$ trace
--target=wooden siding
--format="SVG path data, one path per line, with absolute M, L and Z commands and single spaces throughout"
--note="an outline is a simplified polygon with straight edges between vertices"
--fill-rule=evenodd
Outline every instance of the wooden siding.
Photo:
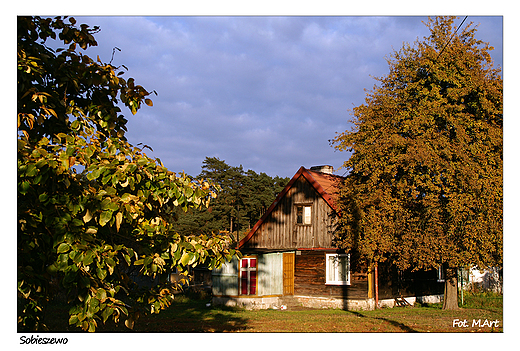
M 302 248 L 332 248 L 332 226 L 335 221 L 334 216 L 334 212 L 331 208 L 304 177 L 300 176 L 273 210 L 258 229 L 253 237 L 244 244 L 243 249 L 261 248 L 266 249 L 277 249 L 282 250 Z M 311 205 L 312 223 L 308 225 L 297 224 L 296 205 Z
M 218 269 L 214 269 L 212 272 L 212 292 L 214 296 L 234 296 L 238 295 L 238 261 L 235 257 L 231 262 L 226 262 Z
M 326 297 L 331 297 L 347 299 L 368 299 L 368 282 L 367 273 L 355 272 L 351 271 L 350 279 L 351 285 L 326 285 L 326 253 L 334 253 L 334 251 L 327 251 L 303 250 L 295 255 L 295 282 L 294 295 Z

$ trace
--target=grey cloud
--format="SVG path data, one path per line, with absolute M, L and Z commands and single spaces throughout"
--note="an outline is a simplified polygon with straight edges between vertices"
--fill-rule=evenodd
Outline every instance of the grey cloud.
M 205 156 L 218 156 L 232 166 L 242 164 L 245 168 L 274 175 L 291 176 L 301 165 L 310 166 L 317 163 L 328 163 L 338 168 L 349 155 L 333 151 L 327 141 L 348 128 L 349 109 L 364 102 L 364 88 L 371 89 L 375 82 L 370 76 L 383 76 L 388 70 L 385 57 L 402 46 L 403 42 L 412 42 L 428 33 L 419 17 L 110 17 L 84 18 L 89 25 L 100 25 L 102 30 L 96 37 L 100 46 L 94 50 L 107 62 L 114 46 L 123 50 L 116 53 L 114 64 L 123 64 L 129 68 L 128 77 L 133 77 L 147 89 L 157 91 L 153 108 L 145 107 L 135 116 L 129 116 L 128 137 L 132 143 L 144 142 L 154 148 L 153 156 L 158 157 L 173 171 L 185 170 L 192 175 L 198 174 Z M 483 26 L 488 29 L 496 20 L 485 18 Z M 501 32 L 488 30 L 490 39 L 494 40 Z

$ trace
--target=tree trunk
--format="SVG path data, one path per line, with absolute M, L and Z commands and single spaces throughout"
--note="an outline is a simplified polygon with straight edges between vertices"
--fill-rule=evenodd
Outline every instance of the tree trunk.
M 458 304 L 458 289 L 457 272 L 457 268 L 445 267 L 445 278 L 444 297 L 443 310 L 455 310 L 459 309 Z

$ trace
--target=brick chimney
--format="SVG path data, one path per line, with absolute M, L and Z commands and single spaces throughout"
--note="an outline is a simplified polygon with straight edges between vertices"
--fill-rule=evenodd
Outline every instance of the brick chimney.
M 329 165 L 323 165 L 319 166 L 313 166 L 309 169 L 312 171 L 319 172 L 327 174 L 332 174 L 333 172 L 333 166 Z

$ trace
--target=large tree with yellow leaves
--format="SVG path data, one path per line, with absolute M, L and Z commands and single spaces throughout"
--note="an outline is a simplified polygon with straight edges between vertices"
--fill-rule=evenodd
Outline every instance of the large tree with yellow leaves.
M 426 24 L 431 34 L 412 46 L 407 44 L 388 58 L 389 74 L 381 78 L 371 91 L 367 92 L 365 103 L 353 109 L 353 129 L 337 135 L 333 141 L 336 149 L 353 153 L 344 165 L 350 172 L 342 188 L 342 216 L 336 237 L 338 244 L 344 247 L 357 249 L 368 262 L 375 263 L 388 260 L 402 269 L 424 269 L 444 267 L 446 276 L 444 309 L 458 309 L 456 267 L 502 265 L 502 252 L 503 144 L 502 140 L 503 102 L 501 70 L 494 67 L 489 53 L 493 48 L 474 37 L 477 31 L 473 23 L 457 28 L 453 17 L 430 18 Z

